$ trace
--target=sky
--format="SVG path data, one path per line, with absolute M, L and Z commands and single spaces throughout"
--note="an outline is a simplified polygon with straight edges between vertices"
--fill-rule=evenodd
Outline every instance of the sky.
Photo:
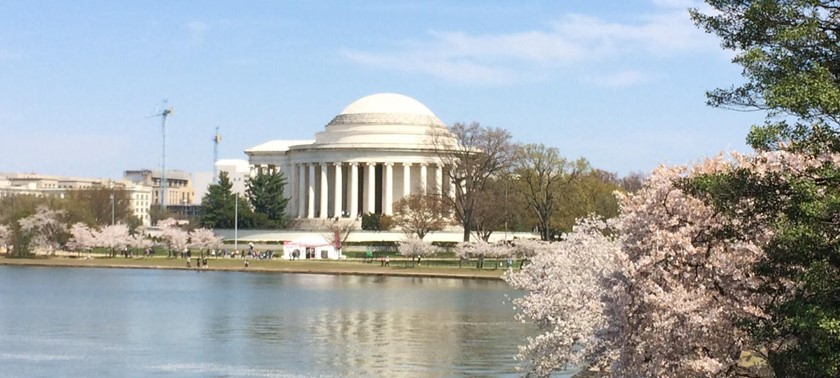
M 159 113 L 165 98 L 175 111 L 167 120 L 166 167 L 196 173 L 213 171 L 213 137 L 216 126 L 220 131 L 219 159 L 247 159 L 243 150 L 275 139 L 312 139 L 341 109 L 363 96 L 384 92 L 400 93 L 421 101 L 446 124 L 477 121 L 484 126 L 508 129 L 517 143 L 540 143 L 557 148 L 567 158 L 585 157 L 594 167 L 623 175 L 638 171 L 647 172 L 661 164 L 684 164 L 728 150 L 748 151 L 744 141 L 750 125 L 762 123 L 763 115 L 707 107 L 704 92 L 741 83 L 740 67 L 730 62 L 734 53 L 720 49 L 719 39 L 694 27 L 686 9 L 704 5 L 690 0 L 568 1 L 365 0 L 283 1 L 0 1 L 0 171 L 119 179 L 125 169 L 161 168 L 162 134 Z

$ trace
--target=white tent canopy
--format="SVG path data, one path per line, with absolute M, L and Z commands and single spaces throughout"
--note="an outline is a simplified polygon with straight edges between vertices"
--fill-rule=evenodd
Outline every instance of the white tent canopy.
M 301 259 L 305 259 L 309 258 L 316 259 L 341 259 L 340 251 L 335 248 L 332 244 L 323 237 L 319 235 L 304 235 L 293 240 L 284 242 L 283 259 L 292 259 L 296 250 L 298 252 L 297 256 Z

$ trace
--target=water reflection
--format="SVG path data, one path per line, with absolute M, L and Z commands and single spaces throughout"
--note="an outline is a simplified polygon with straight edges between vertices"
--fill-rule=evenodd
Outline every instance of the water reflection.
M 136 376 L 159 375 L 184 376 L 394 376 L 492 376 L 517 375 L 513 356 L 521 342 L 534 331 L 513 320 L 513 311 L 504 296 L 514 294 L 503 282 L 424 278 L 266 274 L 248 274 L 225 272 L 188 272 L 76 269 L 0 268 L 0 364 L 10 367 L 10 375 L 107 375 Z M 27 359 L 38 361 L 35 371 L 24 363 Z

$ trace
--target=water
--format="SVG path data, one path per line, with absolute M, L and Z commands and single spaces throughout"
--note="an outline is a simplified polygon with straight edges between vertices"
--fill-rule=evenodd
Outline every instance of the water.
M 518 294 L 501 281 L 418 278 L 146 270 L 0 267 L 0 376 L 50 377 L 55 376 L 192 377 L 381 376 L 519 376 L 513 356 L 533 329 L 516 321 L 508 296 Z

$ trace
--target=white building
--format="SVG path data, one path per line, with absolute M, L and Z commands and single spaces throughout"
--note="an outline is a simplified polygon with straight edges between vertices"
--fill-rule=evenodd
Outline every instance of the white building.
M 129 205 L 133 214 L 145 225 L 149 225 L 150 221 L 149 209 L 152 203 L 152 187 L 127 180 L 115 180 L 99 178 L 90 178 L 14 173 L 10 174 L 0 174 L 0 198 L 8 196 L 27 195 L 38 197 L 48 197 L 65 198 L 68 191 L 81 190 L 101 189 L 106 188 L 127 191 L 130 201 Z
M 397 94 L 384 93 L 364 97 L 350 104 L 327 124 L 324 131 L 317 133 L 314 140 L 275 140 L 245 150 L 252 170 L 281 170 L 288 181 L 284 195 L 291 199 L 286 213 L 292 218 L 311 219 L 315 218 L 356 217 L 364 213 L 392 214 L 393 203 L 412 193 L 450 193 L 455 188 L 444 178 L 446 169 L 437 157 L 430 135 L 439 134 L 448 135 L 446 126 L 423 104 L 409 97 Z
M 192 186 L 191 179 L 191 175 L 187 172 L 176 170 L 166 170 L 167 194 L 166 192 L 167 205 L 189 205 L 195 203 L 195 192 Z M 124 179 L 141 185 L 153 187 L 153 191 L 151 200 L 153 205 L 160 205 L 161 201 L 160 196 L 161 192 L 162 178 L 161 171 L 157 170 L 142 169 L 138 170 L 128 170 L 124 171 Z
M 231 187 L 232 192 L 245 196 L 246 182 L 251 172 L 249 164 L 246 160 L 236 159 L 220 159 L 215 163 L 216 169 L 220 172 L 226 172 L 231 182 L 232 188 Z

